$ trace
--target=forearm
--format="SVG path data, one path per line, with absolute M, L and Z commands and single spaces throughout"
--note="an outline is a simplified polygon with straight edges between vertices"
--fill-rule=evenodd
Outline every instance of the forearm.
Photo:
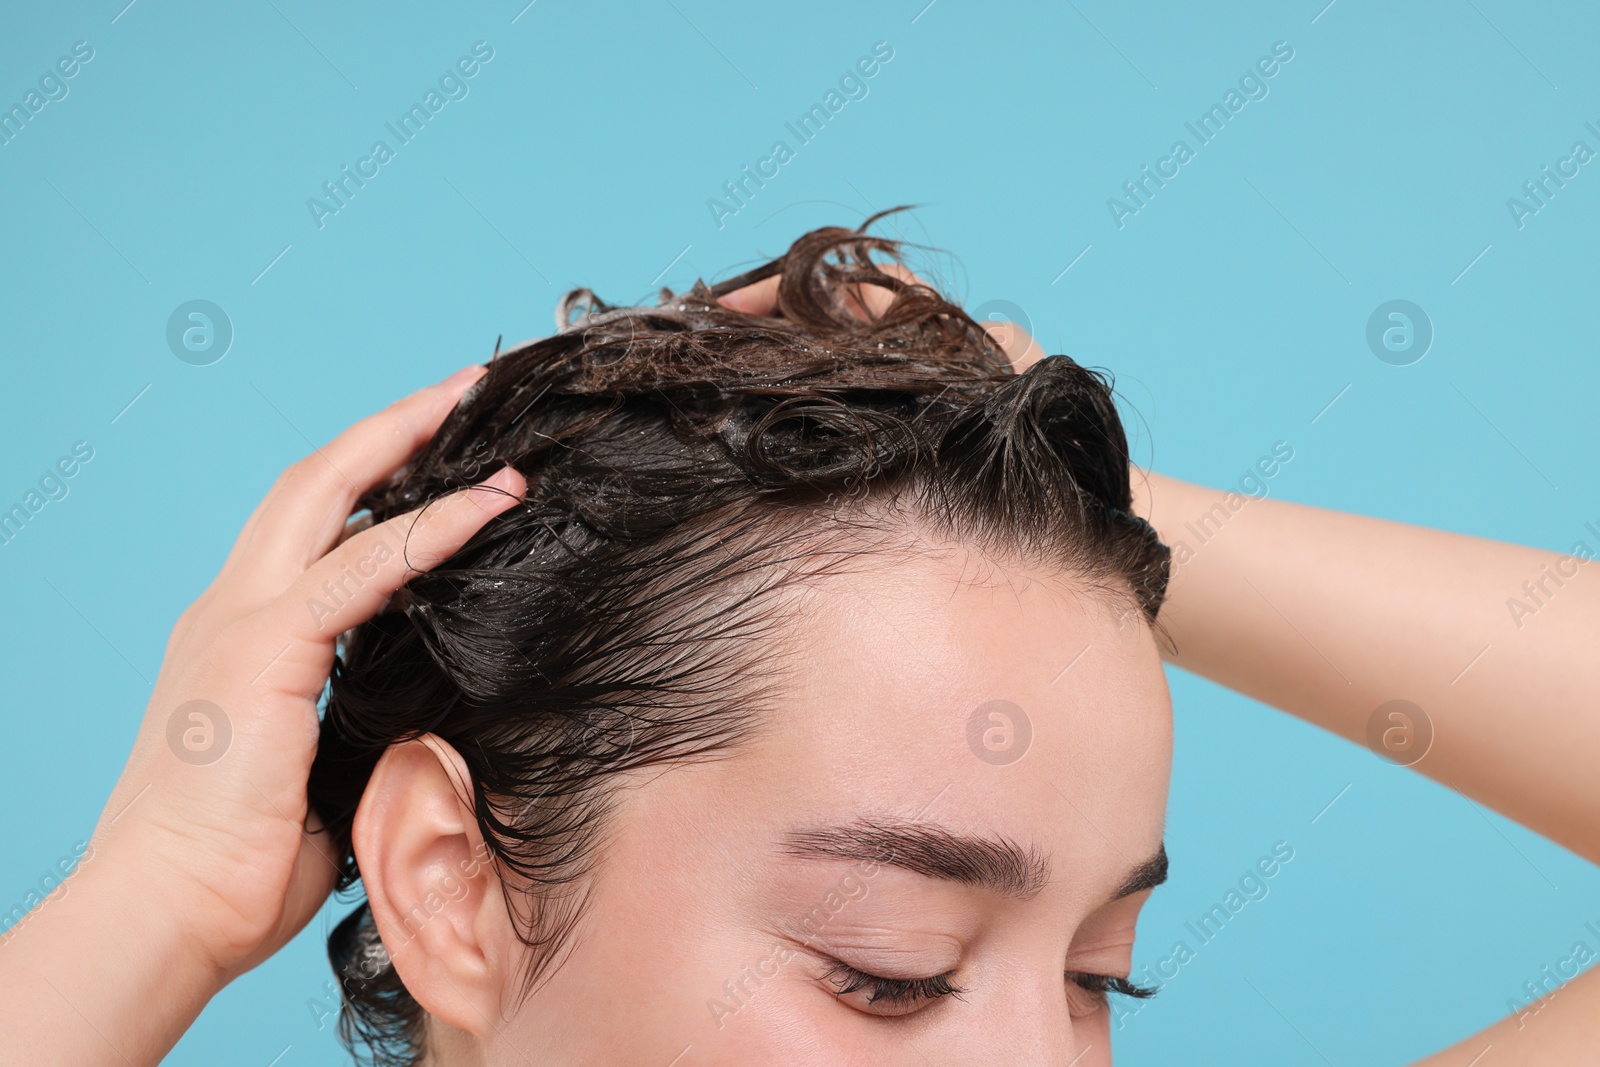
M 1580 1064 L 1593 1062 L 1597 1028 L 1600 1023 L 1600 970 L 1591 970 L 1557 988 L 1554 992 L 1467 1039 L 1419 1062 L 1415 1067 L 1513 1067 L 1544 1067 L 1551 1064 Z M 1492 1057 L 1484 1053 L 1492 1049 Z
M 127 865 L 113 866 L 112 858 L 90 852 L 67 881 L 5 934 L 0 944 L 0 1033 L 5 1035 L 7 1062 L 84 1067 L 158 1064 L 223 983 L 184 936 L 160 885 L 150 883 Z
M 1600 678 L 1600 562 L 1579 562 L 1537 550 L 1265 499 L 1213 512 L 1224 493 L 1136 471 L 1136 505 L 1174 549 L 1173 580 L 1160 619 L 1173 640 L 1168 660 L 1365 745 L 1372 712 L 1389 700 L 1405 699 L 1422 708 L 1434 727 L 1432 747 L 1414 767 L 1592 860 L 1600 861 Z

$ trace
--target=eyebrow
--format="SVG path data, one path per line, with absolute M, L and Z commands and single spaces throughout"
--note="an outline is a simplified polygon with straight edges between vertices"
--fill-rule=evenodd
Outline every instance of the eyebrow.
M 798 856 L 876 862 L 929 877 L 994 891 L 1019 898 L 1031 897 L 1050 882 L 1050 864 L 1038 852 L 1006 839 L 960 835 L 935 824 L 910 822 L 886 822 L 862 820 L 852 825 L 792 832 L 784 839 L 787 853 Z
M 1112 899 L 1120 899 L 1138 892 L 1155 888 L 1165 883 L 1168 879 L 1169 867 L 1168 856 L 1163 842 L 1152 857 L 1136 867 Z
M 1005 838 L 962 835 L 936 824 L 861 820 L 852 825 L 790 832 L 783 841 L 786 853 L 801 857 L 866 861 L 891 866 L 929 877 L 983 889 L 1022 899 L 1033 897 L 1051 881 L 1051 863 L 1036 850 Z M 1135 868 L 1112 898 L 1117 899 L 1157 886 L 1167 879 L 1168 862 L 1164 844 L 1155 855 Z

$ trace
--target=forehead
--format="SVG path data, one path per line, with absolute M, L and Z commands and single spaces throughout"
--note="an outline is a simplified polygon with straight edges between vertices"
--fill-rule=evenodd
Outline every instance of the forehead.
M 1130 864 L 1151 856 L 1161 841 L 1171 754 L 1170 702 L 1155 640 L 1140 616 L 1109 594 L 1057 574 L 997 562 L 962 547 L 875 556 L 808 589 L 785 659 L 781 697 L 741 761 L 760 780 L 762 803 L 774 821 L 846 824 L 861 815 L 933 819 L 959 832 L 1005 836 L 1052 856 L 1058 880 L 1067 878 L 1088 896 L 1118 882 Z

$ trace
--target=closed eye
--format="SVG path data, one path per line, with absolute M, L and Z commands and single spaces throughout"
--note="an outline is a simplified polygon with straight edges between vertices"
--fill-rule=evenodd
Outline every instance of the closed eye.
M 834 992 L 840 999 L 865 1012 L 883 1016 L 895 1016 L 909 1014 L 945 997 L 959 998 L 965 990 L 953 984 L 953 971 L 927 977 L 910 979 L 888 978 L 871 974 L 834 960 L 823 978 L 834 987 Z
M 1152 998 L 1160 989 L 1135 984 L 1125 977 L 1077 972 L 1066 972 L 1064 977 L 1081 991 L 1075 997 L 1068 997 L 1075 1002 L 1073 1014 L 1083 1016 L 1092 1014 L 1108 1006 L 1108 994 L 1115 993 L 1119 995 L 1142 999 Z
M 927 977 L 910 979 L 891 978 L 870 974 L 835 959 L 824 976 L 838 998 L 865 1012 L 882 1016 L 896 1016 L 909 1014 L 947 996 L 959 999 L 966 990 L 953 984 L 953 971 Z M 1106 1006 L 1110 993 L 1145 1000 L 1159 992 L 1157 987 L 1141 986 L 1122 976 L 1065 971 L 1064 977 L 1089 996 L 1080 995 L 1077 1014 L 1090 1014 Z

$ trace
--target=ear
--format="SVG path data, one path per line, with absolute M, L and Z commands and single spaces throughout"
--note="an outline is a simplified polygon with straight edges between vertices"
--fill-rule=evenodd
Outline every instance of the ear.
M 404 986 L 434 1021 L 490 1040 L 502 1024 L 502 997 L 513 974 L 518 941 L 505 905 L 502 889 L 471 807 L 471 791 L 465 763 L 452 747 L 432 734 L 390 747 L 376 764 L 354 819 L 353 845 L 376 929 Z

